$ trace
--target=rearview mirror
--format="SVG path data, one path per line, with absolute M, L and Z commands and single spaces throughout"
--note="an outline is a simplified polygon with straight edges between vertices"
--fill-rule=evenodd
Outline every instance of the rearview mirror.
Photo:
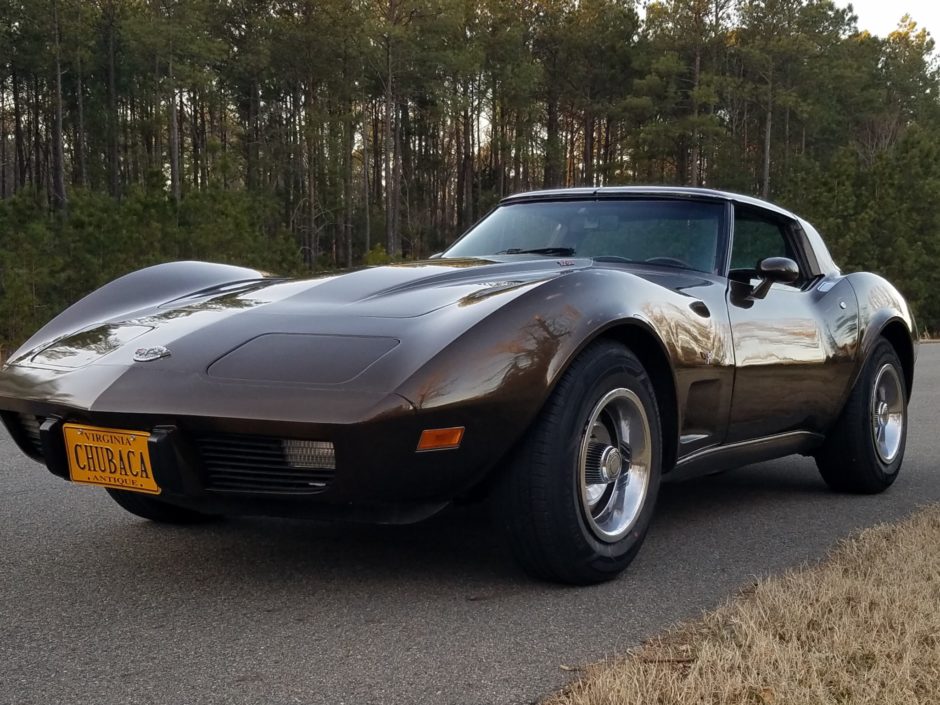
M 773 283 L 781 283 L 790 284 L 798 280 L 800 275 L 798 264 L 792 259 L 784 257 L 768 257 L 759 261 L 757 265 L 757 274 L 761 281 L 753 290 L 750 297 L 761 299 L 765 297 Z

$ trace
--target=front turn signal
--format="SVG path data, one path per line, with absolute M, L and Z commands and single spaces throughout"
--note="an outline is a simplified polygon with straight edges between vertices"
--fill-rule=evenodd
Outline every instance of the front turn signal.
M 464 432 L 464 427 L 450 427 L 452 428 L 432 429 L 425 429 L 422 433 L 418 442 L 417 451 L 427 451 L 451 449 L 459 448 Z

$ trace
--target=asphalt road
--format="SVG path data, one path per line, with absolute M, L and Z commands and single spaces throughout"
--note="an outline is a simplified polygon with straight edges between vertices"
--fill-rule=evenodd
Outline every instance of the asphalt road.
M 886 494 L 875 497 L 840 496 L 826 491 L 810 459 L 791 458 L 664 488 L 654 526 L 638 559 L 619 580 L 594 588 L 565 588 L 532 582 L 518 572 L 479 509 L 459 509 L 412 527 L 352 527 L 279 520 L 237 519 L 197 528 L 162 528 L 125 515 L 102 491 L 66 484 L 19 454 L 3 431 L 0 436 L 0 703 L 168 703 L 383 705 L 527 703 L 564 684 L 573 673 L 562 668 L 601 659 L 718 603 L 759 576 L 822 557 L 837 540 L 873 523 L 901 518 L 925 503 L 940 500 L 937 435 L 940 408 L 940 345 L 922 345 L 911 409 L 907 456 L 898 482 Z

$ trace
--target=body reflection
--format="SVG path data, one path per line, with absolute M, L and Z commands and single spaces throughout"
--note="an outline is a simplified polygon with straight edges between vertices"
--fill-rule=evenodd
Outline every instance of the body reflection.
M 851 381 L 858 338 L 858 312 L 855 296 L 848 282 L 842 281 L 822 295 L 789 287 L 773 287 L 764 299 L 752 300 L 747 307 L 735 305 L 735 298 L 730 299 L 730 311 L 737 368 L 731 414 L 732 432 L 728 440 L 734 441 L 800 429 L 823 432 L 837 413 Z

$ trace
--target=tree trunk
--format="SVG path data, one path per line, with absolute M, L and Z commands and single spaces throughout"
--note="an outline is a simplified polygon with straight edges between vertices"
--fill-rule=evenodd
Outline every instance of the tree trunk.
M 604 127 L 602 177 L 603 181 L 601 185 L 605 186 L 609 185 L 612 179 L 613 170 L 612 165 L 612 118 L 608 115 L 605 120 Z
M 46 184 L 44 179 L 43 162 L 43 142 L 40 131 L 40 126 L 42 122 L 42 109 L 40 103 L 40 93 L 38 76 L 34 76 L 33 83 L 32 97 L 33 161 L 33 186 L 38 190 L 42 189 Z
M 114 0 L 110 0 L 107 7 L 108 24 L 107 29 L 108 58 L 107 83 L 107 100 L 108 104 L 107 127 L 107 137 L 108 159 L 110 194 L 114 197 L 119 196 L 118 125 L 116 86 L 115 45 L 115 21 L 116 23 Z
M 414 156 L 412 151 L 411 142 L 414 131 L 412 127 L 409 108 L 406 102 L 399 102 L 397 115 L 398 119 L 397 142 L 400 163 L 397 187 L 399 195 L 398 204 L 397 232 L 399 233 L 399 246 L 404 250 L 401 235 L 402 231 L 414 232 L 412 216 L 412 210 L 413 204 L 411 194 L 411 190 L 416 181 L 415 177 Z
M 6 115 L 6 82 L 4 78 L 0 80 L 0 199 L 6 199 L 8 195 L 7 188 L 7 138 Z
M 152 98 L 152 114 L 154 122 L 153 133 L 153 156 L 151 167 L 159 176 L 161 183 L 164 169 L 163 140 L 163 109 L 165 98 L 162 90 L 158 88 Z M 161 81 L 161 74 L 159 56 L 154 56 L 154 85 L 159 86 Z
M 26 186 L 27 168 L 26 145 L 23 124 L 23 120 L 19 84 L 16 72 L 14 68 L 11 78 L 13 94 L 12 94 L 14 113 L 14 146 L 16 167 L 15 188 L 22 189 Z
M 363 112 L 363 124 L 362 128 L 363 150 L 362 160 L 363 186 L 364 228 L 364 254 L 367 256 L 371 248 L 371 219 L 370 215 L 371 205 L 371 195 L 369 177 L 370 168 L 369 145 L 369 135 L 370 125 L 366 123 L 366 114 L 369 109 L 367 105 Z
M 52 4 L 55 42 L 55 122 L 53 132 L 53 207 L 59 211 L 63 211 L 67 205 L 67 197 L 65 183 L 65 173 L 63 145 L 63 126 L 60 31 L 57 0 L 53 0 Z
M 762 178 L 762 198 L 768 199 L 770 194 L 771 141 L 772 135 L 773 95 L 773 66 L 771 66 L 768 88 L 766 115 L 764 137 L 763 163 Z
M 699 126 L 699 106 L 697 94 L 699 88 L 701 73 L 701 47 L 697 43 L 695 52 L 693 86 L 692 105 L 693 128 L 692 130 L 692 141 L 690 159 L 690 185 L 696 187 L 700 185 L 700 165 L 701 157 L 700 146 L 701 138 Z
M 346 103 L 345 128 L 345 141 L 343 153 L 345 161 L 343 192 L 343 237 L 345 248 L 346 259 L 345 266 L 351 269 L 353 260 L 352 213 L 354 129 L 352 115 L 352 105 L 351 100 Z
M 386 35 L 385 40 L 386 67 L 384 101 L 385 105 L 383 147 L 384 154 L 385 208 L 385 239 L 386 251 L 389 256 L 396 257 L 398 248 L 395 227 L 396 206 L 393 183 L 393 151 L 393 147 L 397 147 L 397 143 L 393 144 L 393 132 L 392 115 L 394 109 L 393 96 L 393 73 L 391 39 L 390 35 Z
M 179 137 L 179 126 L 177 113 L 176 92 L 174 83 L 173 60 L 171 55 L 168 66 L 168 79 L 170 87 L 169 106 L 169 136 L 171 193 L 176 206 L 180 206 L 181 198 L 180 158 Z
M 463 173 L 463 209 L 461 214 L 460 231 L 464 230 L 472 224 L 473 186 L 474 176 L 473 171 L 472 126 L 469 110 L 465 110 L 463 116 L 464 125 L 463 130 L 463 140 L 461 166 Z
M 466 192 L 465 183 L 466 173 L 463 167 L 462 155 L 463 143 L 463 120 L 458 116 L 454 121 L 454 144 L 458 152 L 456 156 L 456 174 L 457 178 L 456 182 L 455 205 L 455 221 L 459 231 L 463 226 L 464 201 Z
M 372 169 L 371 192 L 371 203 L 376 206 L 382 206 L 384 189 L 383 176 L 384 162 L 382 158 L 384 154 L 384 147 L 382 140 L 384 133 L 384 124 L 379 117 L 379 104 L 377 100 L 374 104 L 370 104 L 372 129 Z
M 584 135 L 582 177 L 582 183 L 586 186 L 593 186 L 594 182 L 594 151 L 595 129 L 595 121 L 593 116 L 589 110 L 585 113 L 584 126 Z
M 305 136 L 307 169 L 306 180 L 307 220 L 306 226 L 308 245 L 308 265 L 314 269 L 318 266 L 319 246 L 319 240 L 316 221 L 317 215 L 317 207 L 316 140 L 314 108 L 315 79 L 310 75 L 307 84 L 304 98 L 305 104 Z
M 207 135 L 206 100 L 200 102 L 199 122 L 200 126 L 198 136 L 202 149 L 203 156 L 201 162 L 201 184 L 202 188 L 208 188 L 209 178 L 208 139 Z
M 259 87 L 254 77 L 249 81 L 248 92 L 247 134 L 245 140 L 245 182 L 247 191 L 253 191 L 260 185 L 258 161 L 258 143 L 259 133 L 258 126 L 260 106 Z
M 543 186 L 548 189 L 560 186 L 562 169 L 561 164 L 563 153 L 559 132 L 560 127 L 558 98 L 553 89 L 549 95 L 547 103 L 546 139 L 544 160 L 544 177 Z
M 192 159 L 192 182 L 194 189 L 198 190 L 200 186 L 200 178 L 202 171 L 202 159 L 201 146 L 199 138 L 198 108 L 199 104 L 199 98 L 198 93 L 194 90 L 189 90 L 190 102 L 190 132 Z
M 402 246 L 400 228 L 400 209 L 402 189 L 402 149 L 401 120 L 396 116 L 393 137 L 393 162 L 391 196 L 392 245 L 389 255 L 396 258 L 402 256 Z
M 77 164 L 78 181 L 81 188 L 88 188 L 88 183 L 87 166 L 85 152 L 85 130 L 84 103 L 83 92 L 84 88 L 81 59 L 79 55 L 77 59 L 76 94 L 77 98 L 77 127 L 75 144 L 73 148 Z

